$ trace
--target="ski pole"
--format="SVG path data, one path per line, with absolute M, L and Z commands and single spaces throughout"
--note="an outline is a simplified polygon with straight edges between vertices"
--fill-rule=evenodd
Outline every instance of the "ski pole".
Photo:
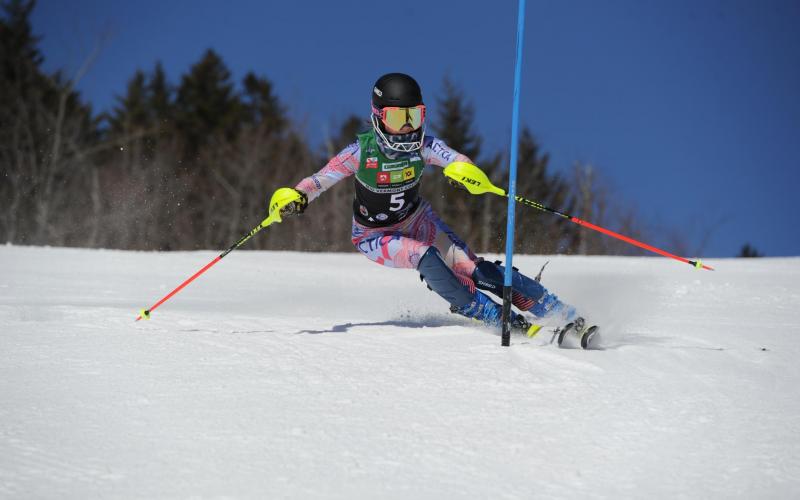
M 655 247 L 578 218 L 548 207 L 535 201 L 519 196 L 515 196 L 515 200 L 520 203 L 559 216 L 584 227 L 594 230 L 657 254 L 689 264 L 698 269 L 714 270 L 713 268 L 703 263 L 698 259 L 693 261 L 670 253 Z M 472 194 L 478 195 L 488 192 L 499 196 L 508 197 L 504 190 L 493 185 L 484 172 L 474 165 L 464 162 L 453 162 L 444 169 L 444 175 L 448 177 L 454 185 L 464 188 Z
M 269 216 L 247 234 L 210 262 L 149 308 L 150 309 L 141 309 L 135 321 L 143 319 L 150 319 L 150 313 L 180 291 L 190 283 L 209 269 L 231 252 L 240 247 L 253 236 L 263 229 L 275 222 L 281 222 L 281 217 L 280 213 L 283 208 L 294 201 L 298 201 L 302 198 L 295 189 L 287 188 L 280 188 L 273 195 L 270 201 L 269 208 Z

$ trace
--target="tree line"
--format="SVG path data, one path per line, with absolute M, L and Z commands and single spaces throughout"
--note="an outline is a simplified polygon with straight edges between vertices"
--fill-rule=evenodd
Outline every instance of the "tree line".
M 97 113 L 74 89 L 75 80 L 62 72 L 48 73 L 42 69 L 43 56 L 30 23 L 33 0 L 4 0 L 0 22 L 0 241 L 22 245 L 48 245 L 150 250 L 225 249 L 265 217 L 267 198 L 277 187 L 290 186 L 319 169 L 332 156 L 370 126 L 367 117 L 348 116 L 321 148 L 311 146 L 266 77 L 249 72 L 237 83 L 219 54 L 210 49 L 176 82 L 169 81 L 161 64 L 134 73 L 112 109 Z M 530 199 L 637 237 L 643 237 L 630 212 L 620 208 L 602 187 L 592 166 L 577 164 L 568 176 L 550 170 L 549 158 L 528 128 L 522 129 L 516 190 Z M 350 251 L 352 181 L 343 181 L 317 199 L 303 216 L 270 228 L 248 243 L 248 248 L 321 251 Z M 438 168 L 427 172 L 421 190 L 443 219 L 478 252 L 503 252 L 506 205 L 504 198 L 489 196 L 476 197 L 447 185 Z M 457 85 L 445 78 L 441 95 L 429 107 L 434 111 L 429 130 L 477 162 L 497 186 L 508 183 L 507 155 L 486 149 L 473 127 L 474 106 Z M 522 253 L 636 254 L 639 250 L 582 229 L 549 214 L 518 207 L 516 250 Z

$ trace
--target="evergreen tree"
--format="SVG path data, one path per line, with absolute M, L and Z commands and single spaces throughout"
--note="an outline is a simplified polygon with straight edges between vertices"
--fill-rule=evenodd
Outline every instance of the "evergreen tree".
M 552 191 L 551 180 L 547 173 L 547 168 L 549 161 L 549 154 L 540 152 L 540 147 L 529 128 L 524 126 L 520 135 L 518 154 L 518 172 L 521 174 L 519 178 L 526 181 L 526 196 L 543 201 L 550 197 Z
M 31 12 L 35 4 L 33 0 L 26 1 L 20 0 L 11 0 L 0 4 L 2 15 L 0 19 L 0 70 L 2 74 L 0 78 L 0 102 L 5 110 L 16 106 L 16 99 L 27 97 L 29 92 L 35 92 L 43 83 L 39 68 L 43 61 L 43 57 L 37 46 L 40 38 L 33 35 L 29 20 Z
M 208 49 L 199 62 L 192 66 L 188 74 L 184 75 L 177 92 L 176 107 L 176 119 L 178 131 L 185 141 L 187 159 L 196 155 L 202 146 L 208 143 L 211 138 L 218 136 L 231 140 L 237 135 L 244 117 L 243 106 L 230 80 L 231 74 L 222 60 L 213 50 Z
M 764 257 L 756 248 L 752 246 L 747 242 L 741 249 L 737 257 L 744 258 L 753 258 Z
M 567 184 L 558 174 L 552 175 L 548 173 L 549 154 L 541 152 L 539 144 L 528 127 L 524 127 L 520 136 L 517 170 L 517 191 L 520 195 L 557 209 L 568 211 L 569 192 Z M 516 218 L 517 224 L 515 247 L 523 253 L 557 253 L 564 250 L 564 246 L 574 229 L 553 215 L 524 207 L 519 207 L 520 213 Z
M 117 96 L 117 103 L 108 119 L 112 134 L 117 136 L 134 134 L 138 136 L 149 136 L 149 142 L 153 143 L 157 134 L 161 132 L 168 132 L 171 127 L 174 104 L 172 100 L 172 93 L 161 64 L 157 63 L 152 73 L 148 76 L 141 70 L 137 70 L 128 83 L 125 96 Z
M 82 184 L 91 172 L 92 160 L 87 153 L 90 143 L 98 139 L 97 123 L 92 119 L 90 107 L 80 101 L 78 94 L 73 91 L 73 83 L 58 72 L 52 75 L 45 74 L 41 69 L 43 58 L 37 46 L 39 39 L 33 35 L 29 18 L 34 5 L 32 1 L 13 0 L 1 3 L 0 30 L 0 164 L 6 172 L 0 184 L 0 237 L 12 242 L 34 244 L 68 244 L 80 230 L 76 214 L 87 207 L 86 197 L 70 199 L 70 189 L 87 189 Z M 72 211 L 65 210 L 70 202 Z
M 246 108 L 245 115 L 246 119 L 249 123 L 263 127 L 266 132 L 280 133 L 285 129 L 287 122 L 285 115 L 285 110 L 274 93 L 272 83 L 265 78 L 258 77 L 250 71 L 243 80 L 243 103 Z
M 361 133 L 367 130 L 371 129 L 371 124 L 366 120 L 356 115 L 352 114 L 344 119 L 340 126 L 337 134 L 334 137 L 326 139 L 324 157 L 330 158 L 339 153 L 342 149 L 356 141 L 357 134 Z
M 14 0 L 2 3 L 2 15 L 0 19 L 0 165 L 5 173 L 0 179 L 0 236 L 6 242 L 23 242 L 27 239 L 20 233 L 20 229 L 31 226 L 23 206 L 29 210 L 27 196 L 30 190 L 32 172 L 36 164 L 36 159 L 22 153 L 36 149 L 37 145 L 31 136 L 19 134 L 19 130 L 14 124 L 30 118 L 25 102 L 30 99 L 30 94 L 40 88 L 43 83 L 38 70 L 42 57 L 36 45 L 38 40 L 32 33 L 28 18 L 35 3 Z
M 480 160 L 482 138 L 472 129 L 474 116 L 474 106 L 467 101 L 462 90 L 446 77 L 443 82 L 443 92 L 436 102 L 436 115 L 431 128 L 437 137 L 443 140 L 452 148 L 468 157 L 491 176 L 494 166 Z M 476 197 L 462 190 L 452 188 L 445 181 L 439 168 L 429 170 L 428 180 L 421 190 L 444 220 L 449 224 L 468 242 L 474 241 L 489 229 L 479 227 L 480 221 L 486 219 L 486 211 L 487 197 Z M 485 250 L 482 244 L 472 243 L 477 246 L 476 250 Z M 488 241 L 484 236 L 480 241 Z
M 118 104 L 114 109 L 113 114 L 110 120 L 112 131 L 116 133 L 123 133 L 141 129 L 145 129 L 151 125 L 152 121 L 152 109 L 150 105 L 150 97 L 145 74 L 141 70 L 137 70 L 133 77 L 129 80 L 125 96 L 117 97 Z
M 126 95 L 117 98 L 118 103 L 109 118 L 110 128 L 107 140 L 112 146 L 103 156 L 104 175 L 103 179 L 104 189 L 109 195 L 106 199 L 106 211 L 115 223 L 107 225 L 103 230 L 109 245 L 131 248 L 152 248 L 161 249 L 175 247 L 175 208 L 183 203 L 191 186 L 179 178 L 179 146 L 174 137 L 174 129 L 172 93 L 161 64 L 157 63 L 149 75 L 138 69 L 128 84 Z
M 463 91 L 452 82 L 449 78 L 445 77 L 443 84 L 443 90 L 442 97 L 437 102 L 438 113 L 433 128 L 434 133 L 452 148 L 469 157 L 474 161 L 478 161 L 481 151 L 482 138 L 472 130 L 474 115 L 474 106 L 465 99 Z
M 172 94 L 172 90 L 167 80 L 162 64 L 157 62 L 152 74 L 148 85 L 149 103 L 153 119 L 162 127 L 166 126 L 171 120 L 173 114 L 174 104 Z
M 223 60 L 211 49 L 180 78 L 177 88 L 171 85 L 160 62 L 150 71 L 135 72 L 107 117 L 103 135 L 91 109 L 73 89 L 75 82 L 62 73 L 46 74 L 41 68 L 43 57 L 29 23 L 34 1 L 0 0 L 0 181 L 0 241 L 28 244 L 81 245 L 160 250 L 225 247 L 264 217 L 266 198 L 276 187 L 287 186 L 318 169 L 326 159 L 314 153 L 292 123 L 270 80 L 248 72 L 238 91 Z M 421 190 L 446 222 L 478 252 L 501 251 L 504 247 L 506 199 L 494 196 L 474 196 L 448 186 L 439 168 L 429 169 Z M 519 193 L 561 210 L 602 222 L 607 202 L 587 168 L 570 184 L 547 171 L 549 160 L 527 128 L 521 135 L 517 185 Z M 252 247 L 301 250 L 350 250 L 351 185 L 344 181 L 315 203 L 313 210 L 321 215 L 307 218 L 304 231 L 298 233 L 296 225 L 278 225 L 251 242 Z M 485 154 L 480 136 L 473 128 L 475 109 L 453 81 L 445 79 L 441 96 L 428 107 L 437 116 L 428 120 L 430 132 L 473 160 L 499 187 L 508 184 L 508 172 L 502 153 Z M 525 252 L 560 252 L 581 246 L 587 252 L 613 251 L 569 231 L 581 231 L 555 217 L 519 207 L 516 248 Z M 344 119 L 335 135 L 325 142 L 325 157 L 330 157 L 355 140 L 356 133 L 369 129 L 370 123 L 355 115 Z M 759 255 L 749 244 L 741 253 Z

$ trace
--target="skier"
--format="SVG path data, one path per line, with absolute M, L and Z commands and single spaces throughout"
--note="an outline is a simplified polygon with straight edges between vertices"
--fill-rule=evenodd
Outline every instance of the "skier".
M 469 248 L 438 216 L 418 192 L 423 170 L 427 164 L 443 167 L 454 161 L 473 163 L 468 157 L 450 148 L 441 140 L 425 133 L 426 110 L 419 85 L 412 77 L 401 73 L 390 73 L 379 78 L 372 88 L 372 129 L 357 136 L 357 140 L 332 158 L 319 172 L 303 179 L 294 187 L 300 198 L 283 208 L 282 215 L 302 214 L 310 202 L 334 184 L 349 176 L 355 176 L 355 194 L 353 205 L 352 241 L 358 251 L 374 262 L 389 267 L 416 269 L 430 288 L 449 303 L 451 311 L 493 326 L 501 326 L 502 307 L 478 289 L 486 290 L 502 298 L 504 266 L 477 257 Z M 580 334 L 585 325 L 573 307 L 562 302 L 538 282 L 513 269 L 513 304 L 522 311 L 528 311 L 538 317 L 566 322 Z M 521 314 L 512 311 L 511 329 L 531 334 L 538 330 Z

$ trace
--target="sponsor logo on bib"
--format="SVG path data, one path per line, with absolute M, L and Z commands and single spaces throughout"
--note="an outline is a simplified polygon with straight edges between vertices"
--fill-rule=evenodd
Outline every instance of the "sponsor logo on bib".
M 393 171 L 402 170 L 408 167 L 409 165 L 407 160 L 403 160 L 401 161 L 384 163 L 382 166 L 382 171 Z

